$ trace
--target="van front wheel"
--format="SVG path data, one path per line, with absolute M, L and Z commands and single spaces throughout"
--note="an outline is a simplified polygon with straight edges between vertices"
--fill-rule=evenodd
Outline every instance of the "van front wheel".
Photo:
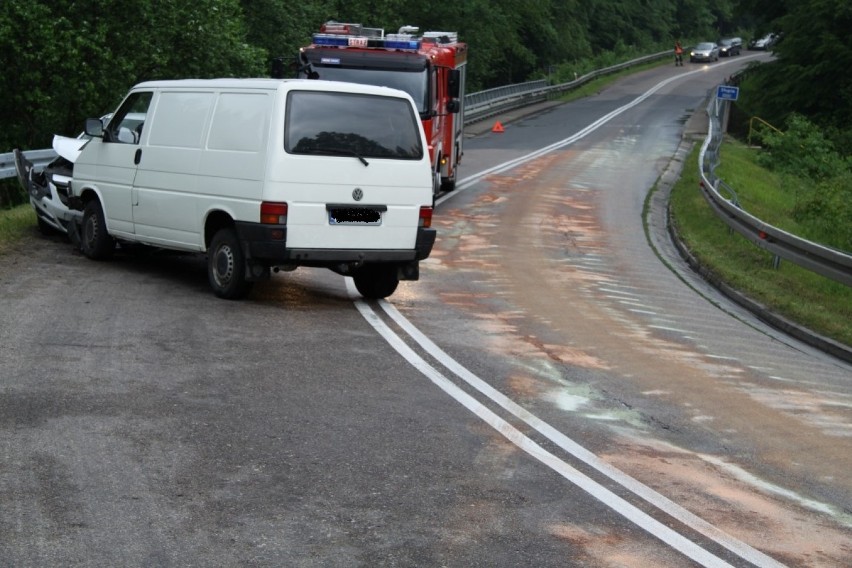
M 208 251 L 208 279 L 211 287 L 216 296 L 226 299 L 239 299 L 245 297 L 251 289 L 253 283 L 246 280 L 245 275 L 246 265 L 245 258 L 235 231 L 232 227 L 226 227 L 218 231 L 214 236 Z
M 390 296 L 396 289 L 399 283 L 398 270 L 396 264 L 366 264 L 357 271 L 353 276 L 355 287 L 362 296 L 367 299 L 381 299 Z
M 105 259 L 111 255 L 115 247 L 115 242 L 107 232 L 104 213 L 100 203 L 97 199 L 93 199 L 86 204 L 83 211 L 80 241 L 80 250 L 86 257 L 96 260 Z

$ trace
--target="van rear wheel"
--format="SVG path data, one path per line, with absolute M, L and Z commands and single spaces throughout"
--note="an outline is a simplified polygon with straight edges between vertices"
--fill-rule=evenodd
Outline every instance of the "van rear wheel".
M 212 240 L 208 252 L 208 279 L 211 287 L 216 296 L 226 299 L 239 299 L 245 297 L 251 289 L 253 283 L 246 280 L 246 265 L 245 258 L 235 231 L 232 227 L 226 227 L 217 231 Z
M 391 295 L 396 289 L 399 283 L 398 270 L 396 264 L 366 264 L 353 275 L 354 284 L 359 293 L 366 299 L 382 299 Z

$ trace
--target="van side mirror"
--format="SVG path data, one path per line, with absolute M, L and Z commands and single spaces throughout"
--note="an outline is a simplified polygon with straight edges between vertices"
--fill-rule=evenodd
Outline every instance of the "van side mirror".
M 461 105 L 459 99 L 455 99 L 448 102 L 446 106 L 446 112 L 449 113 L 454 114 L 459 112 Z
M 85 122 L 84 130 L 85 134 L 94 137 L 98 137 L 102 138 L 104 134 L 103 124 L 100 118 L 88 118 Z
M 453 99 L 459 98 L 461 85 L 461 71 L 458 69 L 453 69 L 448 72 L 447 85 L 448 96 Z

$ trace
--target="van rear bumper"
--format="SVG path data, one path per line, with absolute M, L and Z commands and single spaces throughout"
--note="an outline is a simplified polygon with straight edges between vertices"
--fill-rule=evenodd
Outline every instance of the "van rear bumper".
M 305 266 L 328 266 L 343 263 L 382 262 L 405 262 L 422 260 L 430 256 L 436 237 L 436 229 L 418 228 L 415 249 L 300 249 L 288 248 L 286 239 L 287 231 L 285 227 L 255 223 L 236 222 L 235 227 L 244 252 L 249 259 L 272 265 L 277 264 L 293 264 Z M 283 233 L 283 237 L 273 238 L 274 232 Z

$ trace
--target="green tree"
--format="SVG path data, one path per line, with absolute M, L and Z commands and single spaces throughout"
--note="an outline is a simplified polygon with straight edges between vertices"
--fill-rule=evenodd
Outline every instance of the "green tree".
M 772 13 L 777 16 L 769 25 L 771 29 L 782 33 L 782 40 L 773 48 L 777 59 L 749 70 L 743 78 L 739 105 L 748 115 L 757 116 L 773 124 L 784 124 L 793 111 L 802 114 L 831 134 L 836 146 L 848 155 L 852 136 L 848 126 L 852 121 L 852 75 L 848 71 L 852 65 L 852 47 L 848 40 L 848 30 L 852 28 L 852 5 L 846 0 L 801 0 L 790 4 L 785 13 L 777 6 Z
M 114 109 L 130 86 L 143 80 L 188 77 L 257 76 L 265 73 L 263 50 L 248 44 L 241 10 L 237 0 L 197 0 L 191 3 L 174 0 L 6 0 L 0 16 L 0 49 L 11 64 L 0 76 L 0 122 L 5 126 L 0 133 L 0 148 L 43 148 L 49 146 L 52 133 L 72 135 L 80 131 L 85 117 L 99 115 Z
M 695 0 L 538 0 L 460 0 L 454 3 L 421 4 L 398 0 L 305 0 L 296 4 L 277 0 L 87 0 L 6 0 L 0 19 L 0 46 L 8 63 L 1 80 L 0 118 L 4 126 L 0 134 L 3 150 L 15 147 L 34 148 L 47 146 L 53 133 L 75 134 L 84 118 L 112 110 L 130 85 L 143 80 L 160 78 L 268 75 L 272 58 L 282 57 L 287 65 L 325 20 L 360 23 L 392 32 L 402 25 L 417 25 L 422 30 L 456 31 L 469 46 L 468 92 L 549 75 L 551 68 L 568 68 L 608 63 L 601 55 L 613 51 L 632 55 L 670 44 L 677 37 L 711 39 L 716 30 L 729 28 L 732 0 L 717 0 L 709 4 Z

